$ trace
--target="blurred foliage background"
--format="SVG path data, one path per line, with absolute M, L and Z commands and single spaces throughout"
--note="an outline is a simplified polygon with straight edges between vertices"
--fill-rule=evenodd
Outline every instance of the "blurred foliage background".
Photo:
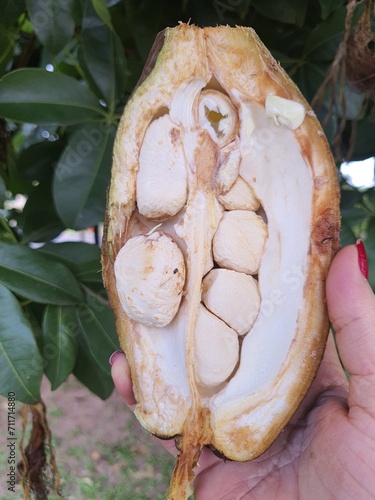
M 138 79 L 156 34 L 167 26 L 175 26 L 180 20 L 202 26 L 221 24 L 253 26 L 272 53 L 297 84 L 322 121 L 339 168 L 343 161 L 368 159 L 375 156 L 374 81 L 363 75 L 364 58 L 374 74 L 373 1 L 316 0 L 154 0 L 0 0 L 0 7 L 0 389 L 2 395 L 14 390 L 18 400 L 31 404 L 39 402 L 42 374 L 46 374 L 54 390 L 71 374 L 104 400 L 113 390 L 107 358 L 118 347 L 113 317 L 109 308 L 100 273 L 100 230 L 103 220 L 114 136 L 122 110 Z M 369 258 L 371 282 L 375 287 L 375 192 L 373 187 L 355 189 L 340 175 L 342 198 L 342 245 L 354 242 L 359 236 L 365 240 Z M 71 240 L 72 231 L 84 231 L 85 242 L 61 241 L 62 235 Z

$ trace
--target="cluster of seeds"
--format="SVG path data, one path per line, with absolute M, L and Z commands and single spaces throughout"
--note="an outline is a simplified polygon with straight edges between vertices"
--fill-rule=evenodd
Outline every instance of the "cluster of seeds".
M 195 371 L 197 383 L 203 387 L 217 387 L 229 378 L 239 363 L 241 338 L 250 331 L 259 312 L 261 299 L 259 294 L 257 278 L 264 246 L 267 238 L 267 224 L 260 214 L 261 207 L 253 189 L 240 175 L 241 157 L 239 146 L 241 128 L 237 109 L 225 93 L 215 89 L 206 89 L 196 93 L 189 113 L 182 110 L 176 119 L 176 98 L 170 108 L 170 112 L 155 118 L 147 128 L 139 154 L 139 167 L 136 184 L 137 209 L 133 216 L 133 233 L 117 255 L 115 266 L 118 293 L 123 309 L 129 317 L 144 326 L 163 328 L 176 319 L 182 300 L 186 300 L 186 282 L 190 272 L 188 254 L 194 260 L 194 253 L 188 246 L 186 235 L 186 214 L 193 203 L 200 207 L 190 193 L 200 191 L 203 199 L 212 199 L 218 216 L 214 231 L 209 235 L 202 275 L 191 278 L 201 280 L 201 294 L 198 302 L 187 307 L 195 307 Z M 203 175 L 196 160 L 199 147 L 207 149 L 208 142 L 209 172 Z M 188 224 L 198 224 L 205 213 L 196 208 L 196 219 L 189 218 Z M 185 95 L 191 93 L 193 85 L 184 88 Z M 186 123 L 190 123 L 190 128 L 185 129 Z

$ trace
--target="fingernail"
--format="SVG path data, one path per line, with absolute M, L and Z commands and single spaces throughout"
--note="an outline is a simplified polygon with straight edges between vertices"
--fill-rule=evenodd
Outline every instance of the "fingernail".
M 361 273 L 366 280 L 368 280 L 368 264 L 366 252 L 364 245 L 362 241 L 363 240 L 358 239 L 356 242 L 356 246 L 358 255 L 358 262 Z
M 114 351 L 111 355 L 109 359 L 109 364 L 112 366 L 116 357 L 118 357 L 120 355 L 124 355 L 124 353 L 121 349 Z

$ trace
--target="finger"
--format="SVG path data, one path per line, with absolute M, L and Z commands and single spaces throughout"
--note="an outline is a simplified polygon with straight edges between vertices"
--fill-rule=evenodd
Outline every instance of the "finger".
M 324 390 L 328 387 L 337 386 L 347 388 L 348 384 L 348 381 L 340 362 L 332 331 L 331 330 L 328 336 L 327 343 L 322 362 L 319 368 L 320 387 L 320 391 Z
M 297 411 L 293 420 L 297 421 L 302 414 L 304 413 L 306 408 L 309 408 L 316 403 L 317 398 L 323 393 L 327 395 L 337 396 L 347 401 L 348 381 L 340 362 L 332 333 L 330 331 L 327 341 L 327 343 L 323 359 L 315 378 L 299 410 Z
M 375 417 L 375 297 L 369 284 L 361 272 L 360 265 L 364 263 L 358 259 L 358 250 L 355 245 L 350 245 L 339 252 L 336 256 L 330 269 L 327 281 L 327 302 L 330 319 L 335 332 L 339 352 L 343 365 L 350 375 L 349 402 L 350 406 L 354 405 L 371 412 Z
M 133 391 L 130 370 L 126 357 L 123 351 L 118 350 L 113 353 L 110 358 L 109 362 L 112 366 L 111 371 L 113 381 L 117 390 L 128 406 L 133 410 L 136 403 Z

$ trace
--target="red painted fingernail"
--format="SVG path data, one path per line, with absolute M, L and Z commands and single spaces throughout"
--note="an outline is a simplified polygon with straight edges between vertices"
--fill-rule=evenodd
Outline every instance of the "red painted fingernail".
M 364 278 L 368 280 L 368 264 L 366 252 L 364 245 L 362 241 L 363 240 L 358 239 L 356 242 L 356 246 L 358 254 L 358 262 L 361 273 L 364 277 Z
M 112 366 L 116 357 L 117 357 L 121 354 L 122 355 L 124 355 L 124 353 L 121 349 L 114 351 L 111 355 L 109 359 L 109 364 Z

